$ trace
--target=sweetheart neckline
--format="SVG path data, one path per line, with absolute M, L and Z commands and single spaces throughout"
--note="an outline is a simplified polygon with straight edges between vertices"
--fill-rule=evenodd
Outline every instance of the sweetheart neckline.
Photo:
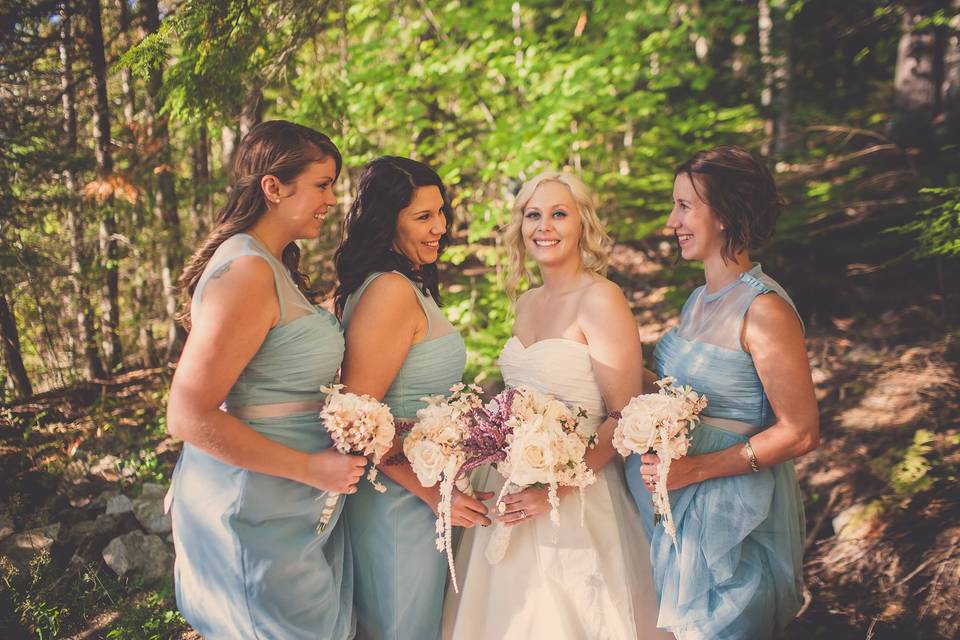
M 589 349 L 589 345 L 569 338 L 557 337 L 543 338 L 532 343 L 528 346 L 524 345 L 520 339 L 514 335 L 508 339 L 508 344 L 511 340 L 515 340 L 522 350 L 527 351 L 543 343 L 552 341 L 568 343 Z

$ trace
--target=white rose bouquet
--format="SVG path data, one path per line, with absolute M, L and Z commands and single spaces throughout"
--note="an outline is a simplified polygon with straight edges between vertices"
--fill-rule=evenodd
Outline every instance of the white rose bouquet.
M 441 499 L 438 508 L 436 528 L 437 535 L 436 544 L 439 551 L 446 551 L 452 582 L 457 593 L 458 589 L 452 553 L 452 524 L 451 515 L 453 486 L 471 497 L 475 495 L 466 475 L 461 472 L 468 456 L 463 444 L 469 433 L 472 420 L 471 413 L 482 406 L 481 389 L 475 385 L 458 384 L 451 388 L 450 397 L 435 396 L 424 398 L 428 405 L 417 411 L 417 419 L 403 443 L 404 454 L 423 486 L 430 487 L 439 483 Z
M 506 480 L 497 499 L 499 513 L 506 511 L 502 496 L 533 486 L 547 485 L 552 522 L 559 527 L 559 501 L 557 490 L 560 485 L 576 487 L 581 490 L 581 526 L 583 518 L 582 489 L 595 481 L 594 473 L 586 464 L 584 457 L 588 447 L 592 445 L 594 436 L 587 436 L 578 431 L 579 418 L 586 417 L 581 408 L 576 415 L 564 403 L 525 385 L 500 393 L 491 403 L 494 414 L 502 417 L 507 435 L 502 459 L 494 467 Z M 486 550 L 486 556 L 491 565 L 500 562 L 505 554 L 510 539 L 510 528 L 498 522 Z
M 324 393 L 328 394 L 320 415 L 336 449 L 342 453 L 363 455 L 369 458 L 371 464 L 367 477 L 377 492 L 384 492 L 387 488 L 377 481 L 377 467 L 383 455 L 392 447 L 395 434 L 394 419 L 389 407 L 369 396 L 341 392 L 343 384 L 320 388 Z M 318 532 L 323 532 L 335 510 L 340 494 L 329 491 L 318 527 Z
M 697 394 L 689 386 L 673 387 L 675 380 L 671 377 L 666 377 L 656 382 L 660 389 L 658 393 L 640 395 L 631 399 L 621 412 L 621 416 L 613 435 L 613 445 L 622 456 L 626 457 L 633 453 L 642 454 L 651 450 L 659 456 L 658 479 L 653 496 L 655 513 L 654 524 L 662 521 L 665 529 L 677 547 L 676 533 L 666 487 L 668 474 L 672 461 L 686 455 L 690 445 L 690 432 L 699 420 L 699 415 L 707 404 L 706 396 Z

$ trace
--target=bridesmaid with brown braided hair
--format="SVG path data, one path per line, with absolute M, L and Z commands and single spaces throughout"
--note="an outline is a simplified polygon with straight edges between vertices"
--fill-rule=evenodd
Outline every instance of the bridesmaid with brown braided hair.
M 185 442 L 171 488 L 177 603 L 183 616 L 203 637 L 241 639 L 265 638 L 345 640 L 354 636 L 352 567 L 347 540 L 337 512 L 322 535 L 315 532 L 327 491 L 352 494 L 365 466 L 365 458 L 337 453 L 318 416 L 322 386 L 333 383 L 344 353 L 343 333 L 336 318 L 313 304 L 314 293 L 299 265 L 298 239 L 316 238 L 328 209 L 336 203 L 332 189 L 341 169 L 341 154 L 327 136 L 291 122 L 273 121 L 257 125 L 243 140 L 237 154 L 231 191 L 212 232 L 187 264 L 179 284 L 191 298 L 180 317 L 191 330 L 171 385 L 167 415 L 169 433 Z

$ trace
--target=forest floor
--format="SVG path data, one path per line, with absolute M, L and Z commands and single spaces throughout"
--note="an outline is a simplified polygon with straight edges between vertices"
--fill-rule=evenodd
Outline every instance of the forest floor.
M 887 282 L 887 274 L 841 279 L 823 291 L 798 291 L 790 286 L 804 276 L 781 261 L 764 267 L 796 295 L 806 321 L 808 347 L 821 413 L 821 447 L 796 462 L 807 506 L 806 591 L 803 610 L 788 631 L 788 639 L 832 638 L 954 638 L 960 630 L 960 505 L 955 489 L 960 461 L 960 380 L 957 375 L 960 347 L 956 318 L 948 319 L 947 309 L 960 309 L 957 293 L 938 293 L 922 270 L 900 275 L 901 283 Z M 111 538 L 142 528 L 130 511 L 105 518 L 105 506 L 120 493 L 133 499 L 152 484 L 166 485 L 180 446 L 166 435 L 163 415 L 169 371 L 154 369 L 128 372 L 101 385 L 84 385 L 42 394 L 30 402 L 2 408 L 0 420 L 0 555 L 15 533 L 43 531 L 37 552 L 0 558 L 0 625 L 4 638 L 197 638 L 175 611 L 171 578 L 152 581 L 117 574 L 104 563 L 101 551 Z M 639 244 L 618 246 L 613 255 L 613 278 L 629 292 L 647 348 L 674 322 L 680 305 L 701 276 L 697 271 L 667 262 L 657 250 Z

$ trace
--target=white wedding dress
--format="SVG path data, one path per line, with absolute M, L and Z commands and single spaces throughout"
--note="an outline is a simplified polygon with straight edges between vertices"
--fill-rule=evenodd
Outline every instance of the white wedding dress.
M 585 489 L 585 520 L 581 528 L 579 494 L 575 491 L 560 499 L 560 528 L 556 528 L 546 513 L 514 527 L 504 559 L 492 566 L 483 554 L 495 526 L 466 529 L 455 559 L 460 589 L 459 595 L 448 585 L 443 614 L 442 637 L 446 640 L 622 640 L 674 637 L 656 629 L 657 612 L 649 559 L 649 546 L 636 506 L 627 491 L 619 455 L 598 473 L 596 482 Z M 526 347 L 514 336 L 506 344 L 498 361 L 507 387 L 525 385 L 552 395 L 573 407 L 579 405 L 589 414 L 581 426 L 595 431 L 607 413 L 593 373 L 588 345 L 566 339 L 545 339 Z M 498 492 L 504 482 L 497 472 L 485 466 L 474 476 L 474 486 L 481 490 Z

